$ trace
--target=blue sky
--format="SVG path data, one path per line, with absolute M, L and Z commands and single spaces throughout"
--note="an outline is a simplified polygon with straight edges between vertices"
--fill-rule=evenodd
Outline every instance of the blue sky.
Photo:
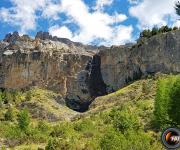
M 138 38 L 139 34 L 143 29 L 150 28 L 157 26 L 159 27 L 163 25 L 176 26 L 180 26 L 180 21 L 179 21 L 174 9 L 174 4 L 177 0 L 35 0 L 31 1 L 27 0 L 1 0 L 0 5 L 0 39 L 3 39 L 6 33 L 17 31 L 21 34 L 28 34 L 33 37 L 39 31 L 47 31 L 54 36 L 68 38 L 74 41 L 80 42 L 85 44 L 106 45 L 118 45 L 133 42 Z

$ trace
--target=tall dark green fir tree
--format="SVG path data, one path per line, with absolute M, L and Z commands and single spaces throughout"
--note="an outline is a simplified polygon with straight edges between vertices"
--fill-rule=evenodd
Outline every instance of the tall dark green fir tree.
M 175 4 L 175 8 L 177 15 L 179 15 L 180 17 L 180 2 L 179 1 Z

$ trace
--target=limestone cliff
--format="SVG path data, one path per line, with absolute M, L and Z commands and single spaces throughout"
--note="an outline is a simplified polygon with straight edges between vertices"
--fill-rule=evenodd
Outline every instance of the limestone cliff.
M 66 100 L 68 106 L 76 110 L 80 111 L 84 111 L 84 109 L 87 109 L 89 103 L 97 96 L 105 94 L 105 87 L 100 86 L 100 88 L 95 88 L 93 77 L 100 75 L 100 58 L 96 56 L 95 52 L 89 52 L 82 48 L 82 46 L 77 46 L 76 47 L 77 43 L 67 43 L 59 41 L 53 41 L 40 36 L 40 34 L 34 39 L 32 39 L 26 35 L 20 37 L 16 31 L 12 34 L 8 34 L 0 45 L 0 87 L 8 89 L 18 89 L 25 88 L 33 86 L 37 86 L 49 89 L 57 92 L 61 94 Z M 98 77 L 97 83 L 103 84 L 102 78 Z
M 108 48 L 104 50 L 100 50 L 99 54 L 101 58 L 101 70 L 104 81 L 108 88 L 107 88 L 109 92 L 116 90 L 126 85 L 130 82 L 140 78 L 149 74 L 154 74 L 158 72 L 167 73 L 176 73 L 174 74 L 180 73 L 180 31 L 174 31 L 166 33 L 157 35 L 152 37 L 148 39 L 142 39 L 136 44 L 132 46 L 121 46 Z
M 79 111 L 85 111 L 96 96 L 101 96 L 116 90 L 126 85 L 130 82 L 140 78 L 149 74 L 153 74 L 157 72 L 170 73 L 180 73 L 180 31 L 173 31 L 171 32 L 157 35 L 147 39 L 140 40 L 137 44 L 130 46 L 125 46 L 99 47 L 82 45 L 81 43 L 75 43 L 67 39 L 53 37 L 47 33 L 41 32 L 38 33 L 35 39 L 33 39 L 26 35 L 21 36 L 16 32 L 7 35 L 4 40 L 0 42 L 0 87 L 8 89 L 19 89 L 33 86 L 37 86 L 55 91 L 61 94 L 65 99 L 68 106 L 73 109 Z

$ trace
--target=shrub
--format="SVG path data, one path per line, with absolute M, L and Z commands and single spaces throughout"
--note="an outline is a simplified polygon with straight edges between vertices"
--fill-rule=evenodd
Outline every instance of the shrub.
M 142 130 L 127 130 L 126 133 L 123 134 L 116 131 L 110 130 L 108 130 L 102 137 L 100 141 L 100 145 L 101 149 L 106 150 L 125 150 L 129 149 L 134 150 L 153 150 L 160 148 L 159 145 L 157 146 L 158 143 L 155 142 L 151 136 L 147 133 L 146 133 Z
M 92 130 L 94 128 L 92 120 L 86 119 L 82 119 L 82 121 L 76 122 L 74 125 L 74 130 L 81 132 L 89 130 Z
M 4 94 L 4 103 L 6 104 L 15 102 L 14 101 L 14 96 L 11 92 L 5 91 Z
M 173 30 L 177 30 L 179 28 L 175 27 L 173 29 L 168 27 L 167 24 L 166 26 L 162 26 L 162 27 L 158 29 L 157 27 L 152 28 L 152 30 L 147 29 L 143 30 L 140 34 L 140 38 L 144 37 L 145 38 L 149 38 L 160 33 L 165 33 Z
M 29 142 L 38 143 L 44 143 L 48 141 L 48 135 L 45 133 L 41 132 L 36 128 L 35 128 L 32 126 L 31 126 L 26 130 L 25 134 L 27 138 L 27 142 L 31 143 Z
M 49 131 L 50 129 L 49 125 L 44 121 L 39 121 L 38 124 L 38 130 L 41 132 L 45 133 Z
M 176 125 L 180 125 L 180 77 L 178 78 L 177 78 L 172 87 L 169 94 L 170 101 L 169 105 L 170 103 L 170 108 L 168 112 L 169 115 L 172 120 L 172 123 Z
M 22 102 L 23 98 L 22 97 L 23 93 L 20 91 L 16 91 L 12 94 L 14 94 L 14 100 L 16 104 L 20 104 L 18 103 Z
M 47 147 L 46 145 L 45 150 L 71 150 L 71 142 L 69 142 L 66 140 L 54 138 L 52 140 L 51 138 L 48 142 Z
M 100 141 L 100 146 L 102 150 L 120 150 L 125 149 L 126 145 L 127 145 L 125 137 L 121 134 L 117 132 L 112 129 L 112 130 L 107 131 L 103 136 Z
M 21 111 L 20 112 L 18 115 L 18 125 L 21 130 L 26 131 L 27 131 L 28 127 L 30 123 L 30 117 L 27 109 L 25 109 Z
M 170 28 L 166 25 L 167 26 L 163 26 L 159 29 L 159 33 L 163 33 L 167 32 L 172 31 L 172 28 Z
M 5 133 L 5 137 L 9 139 L 15 139 L 20 140 L 18 139 L 24 138 L 25 134 L 21 131 L 21 129 L 16 126 L 11 126 L 9 125 L 6 129 Z M 25 138 L 24 140 L 26 140 Z
M 149 30 L 145 30 L 141 32 L 140 37 L 147 37 L 148 38 L 152 36 L 152 34 L 150 30 L 148 29 Z
M 8 108 L 8 109 L 5 114 L 4 117 L 6 122 L 7 121 L 13 121 L 13 120 L 15 117 L 14 113 L 12 108 Z
M 176 14 L 180 16 L 180 2 L 179 1 L 175 3 L 175 6 Z
M 157 34 L 158 34 L 158 28 L 156 27 L 154 27 L 151 32 L 152 37 L 153 36 Z
M 26 95 L 25 97 L 26 101 L 30 101 L 32 98 L 32 92 L 31 91 L 27 91 L 26 94 Z
M 152 150 L 153 148 L 153 139 L 148 134 L 143 131 L 139 130 L 140 131 L 134 130 L 129 130 L 129 132 L 128 130 L 124 136 L 126 137 L 127 143 L 127 149 L 140 150 Z
M 180 112 L 179 110 L 180 106 L 180 101 L 179 97 L 180 93 L 180 76 L 176 76 L 178 77 L 171 77 L 164 79 L 159 80 L 158 85 L 158 87 L 155 102 L 155 109 L 154 113 L 155 117 L 155 121 L 158 128 L 165 128 L 169 126 L 179 125 L 180 123 L 180 118 L 179 120 Z
M 0 106 L 1 108 L 4 103 L 4 95 L 0 90 Z
M 128 111 L 128 108 L 125 108 L 122 110 L 115 109 L 111 111 L 110 116 L 112 117 L 112 121 L 114 128 L 124 133 L 127 130 L 131 129 L 138 130 L 140 128 L 140 124 L 139 120 L 136 115 Z
M 53 127 L 53 130 L 50 134 L 52 137 L 65 138 L 73 136 L 75 131 L 73 129 L 70 123 L 66 122 L 67 123 L 61 123 Z
M 178 27 L 173 27 L 173 30 L 178 30 Z
M 146 95 L 150 92 L 150 88 L 148 84 L 145 82 L 143 82 L 142 85 L 142 93 L 146 94 Z

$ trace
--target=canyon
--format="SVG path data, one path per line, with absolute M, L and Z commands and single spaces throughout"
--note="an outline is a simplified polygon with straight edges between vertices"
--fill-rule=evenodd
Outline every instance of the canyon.
M 171 73 L 176 74 L 180 73 L 180 30 L 155 35 L 150 38 L 144 38 L 140 39 L 134 44 L 130 44 L 119 46 L 110 46 L 112 47 L 84 45 L 80 43 L 74 42 L 64 38 L 53 37 L 47 32 L 38 32 L 34 39 L 26 35 L 21 36 L 16 32 L 7 34 L 3 41 L 0 42 L 0 88 L 9 90 L 24 89 L 30 88 L 34 86 L 47 89 L 61 94 L 65 101 L 67 106 L 72 109 L 81 112 L 85 112 L 96 97 L 102 96 L 115 91 L 127 85 L 132 82 L 141 78 L 145 78 L 159 72 L 169 74 Z

